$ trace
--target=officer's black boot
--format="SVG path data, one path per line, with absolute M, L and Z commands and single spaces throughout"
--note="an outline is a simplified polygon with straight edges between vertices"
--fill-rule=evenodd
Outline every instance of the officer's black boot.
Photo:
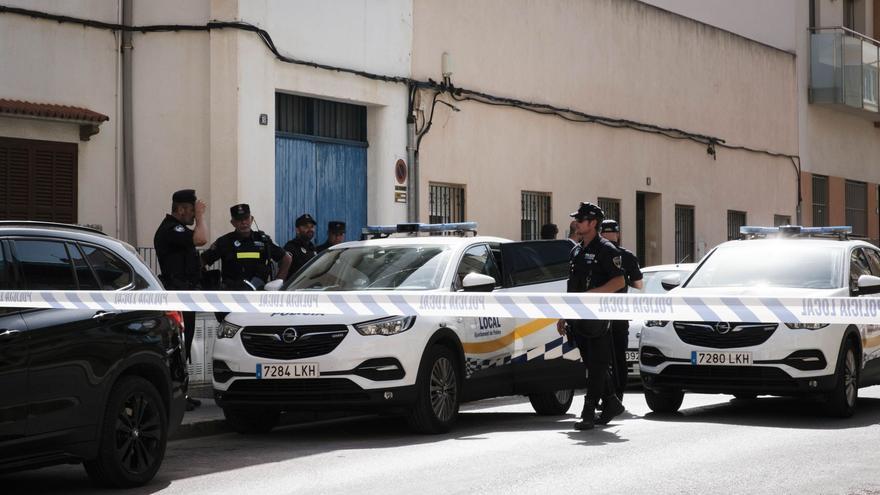
M 616 417 L 625 411 L 625 408 L 616 394 L 610 394 L 603 398 L 603 407 L 602 412 L 599 417 L 595 421 L 596 424 L 604 425 L 610 422 L 612 418 Z
M 583 411 L 582 410 L 581 420 L 575 423 L 575 430 L 586 430 L 593 429 L 595 420 L 595 403 L 590 401 L 585 401 Z

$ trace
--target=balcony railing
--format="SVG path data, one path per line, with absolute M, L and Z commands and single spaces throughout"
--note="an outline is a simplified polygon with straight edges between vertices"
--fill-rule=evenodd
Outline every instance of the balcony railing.
M 880 42 L 841 26 L 831 28 L 811 28 L 810 90 L 809 95 L 811 103 L 832 105 L 844 110 L 856 113 L 863 117 L 873 120 L 880 118 L 879 110 L 880 82 Z

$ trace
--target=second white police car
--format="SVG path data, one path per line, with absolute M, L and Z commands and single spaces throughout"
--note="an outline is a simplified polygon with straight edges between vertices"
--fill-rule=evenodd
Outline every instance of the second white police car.
M 855 412 L 859 387 L 880 384 L 880 324 L 783 324 L 754 322 L 694 321 L 648 321 L 640 336 L 640 367 L 647 404 L 654 412 L 667 413 L 679 410 L 685 392 L 732 394 L 739 398 L 752 398 L 758 395 L 810 395 L 822 397 L 830 414 L 847 418 Z M 848 227 L 813 228 L 786 226 L 777 228 L 743 227 L 741 232 L 751 238 L 723 243 L 706 255 L 693 273 L 675 292 L 681 296 L 741 295 L 820 298 L 829 297 L 873 297 L 880 291 L 880 250 L 867 242 L 847 239 Z M 663 281 L 675 285 L 674 275 Z
M 404 414 L 415 431 L 434 433 L 447 431 L 456 419 L 460 402 L 505 395 L 528 395 L 537 414 L 554 415 L 566 413 L 572 402 L 574 388 L 584 387 L 585 381 L 577 349 L 558 335 L 554 319 L 397 316 L 368 320 L 332 315 L 274 314 L 238 314 L 230 314 L 219 328 L 213 355 L 213 385 L 216 399 L 232 426 L 239 432 L 265 432 L 276 426 L 281 411 L 324 410 L 370 410 Z M 568 240 L 514 242 L 492 236 L 417 236 L 418 232 L 475 231 L 475 224 L 402 224 L 399 230 L 412 232 L 407 237 L 388 237 L 340 244 L 325 251 L 305 266 L 285 289 L 301 291 L 495 291 L 564 292 L 571 244 Z M 370 232 L 387 234 L 398 229 L 381 227 Z

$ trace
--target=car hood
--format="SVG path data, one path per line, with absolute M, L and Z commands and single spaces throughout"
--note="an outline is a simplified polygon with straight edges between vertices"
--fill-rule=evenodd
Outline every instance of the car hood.
M 849 295 L 847 288 L 825 289 L 795 288 L 771 287 L 735 287 L 691 288 L 685 287 L 683 288 L 677 288 L 669 292 L 669 295 L 686 297 L 691 296 L 703 297 L 740 296 L 765 297 L 783 298 L 792 297 L 798 298 L 807 297 L 815 298 L 820 297 L 843 297 Z
M 226 318 L 227 322 L 240 326 L 266 326 L 289 325 L 335 325 L 342 324 L 347 325 L 379 319 L 381 317 L 320 314 L 284 313 L 230 313 Z

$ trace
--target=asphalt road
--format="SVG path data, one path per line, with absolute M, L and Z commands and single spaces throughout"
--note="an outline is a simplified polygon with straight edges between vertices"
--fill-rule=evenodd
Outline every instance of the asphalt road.
M 824 417 L 811 402 L 769 397 L 743 401 L 720 395 L 687 395 L 680 415 L 662 418 L 650 413 L 639 390 L 624 398 L 628 412 L 605 428 L 584 432 L 573 431 L 574 415 L 559 418 L 535 417 L 527 400 L 516 398 L 485 401 L 465 407 L 454 432 L 440 436 L 411 435 L 402 420 L 390 418 L 366 418 L 283 428 L 265 436 L 250 437 L 228 434 L 170 442 L 163 468 L 149 486 L 125 492 L 131 494 L 245 494 L 252 495 L 340 493 L 353 494 L 422 493 L 465 494 L 672 493 L 698 494 L 733 493 L 783 493 L 880 494 L 880 386 L 861 390 L 857 416 L 845 421 Z M 80 466 L 60 466 L 0 476 L 0 493 L 58 494 L 111 493 L 92 489 Z M 582 402 L 578 397 L 570 411 L 579 412 Z

